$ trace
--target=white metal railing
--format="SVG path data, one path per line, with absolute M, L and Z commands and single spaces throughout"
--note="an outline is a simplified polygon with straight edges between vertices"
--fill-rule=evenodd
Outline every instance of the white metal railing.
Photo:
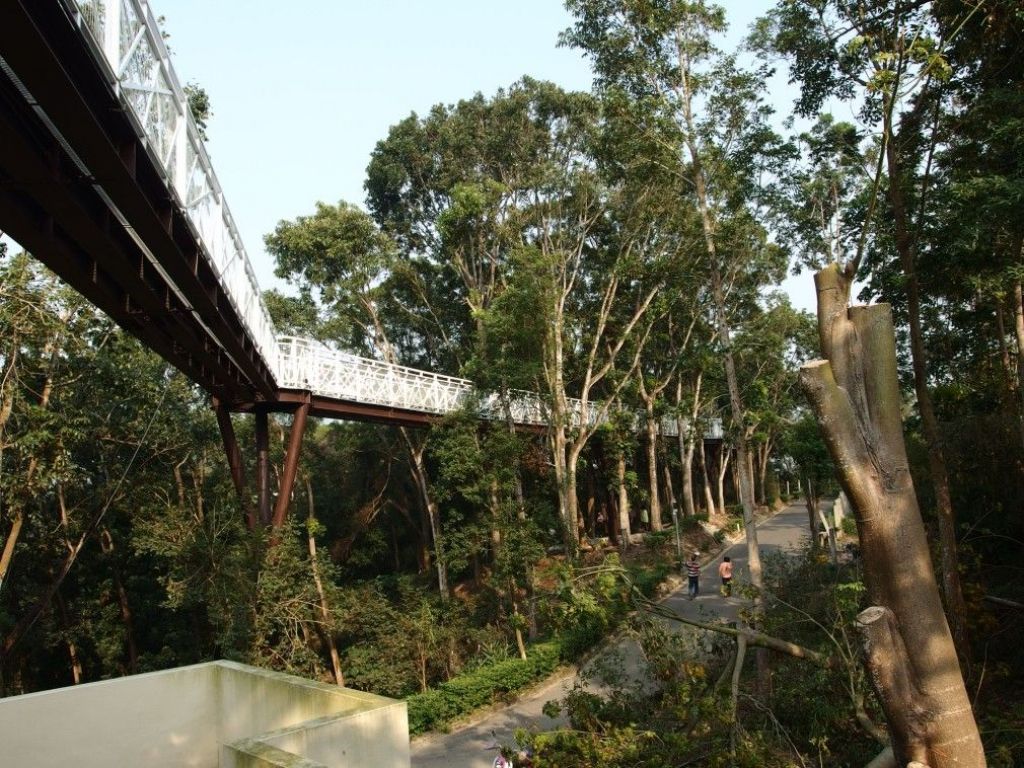
M 260 354 L 269 363 L 277 357 L 274 328 L 263 301 L 255 275 L 190 111 L 188 101 L 176 77 L 158 25 L 146 0 L 63 0 L 103 66 L 111 86 L 135 123 L 140 141 L 162 171 L 169 189 L 188 217 L 221 284 Z
M 439 415 L 455 412 L 478 394 L 469 380 L 435 374 L 338 352 L 310 339 L 277 336 L 241 239 L 175 73 L 159 27 L 147 0 L 61 0 L 75 19 L 106 74 L 109 83 L 133 121 L 141 144 L 163 172 L 169 191 L 187 215 L 224 290 L 279 387 L 307 389 L 322 396 Z M 514 423 L 541 426 L 547 423 L 547 411 L 541 399 L 531 392 L 514 392 L 509 406 Z M 507 418 L 497 394 L 478 400 L 480 417 L 502 421 Z M 662 434 L 678 435 L 676 419 L 666 418 L 661 423 Z M 582 401 L 569 400 L 575 424 L 580 424 Z M 593 424 L 600 406 L 592 404 L 587 417 Z M 712 429 L 710 437 L 721 437 L 720 425 Z
M 277 372 L 279 385 L 286 388 L 303 389 L 324 397 L 383 406 L 414 412 L 442 415 L 458 411 L 480 395 L 470 380 L 441 375 L 336 351 L 316 341 L 297 337 L 281 336 L 278 340 Z M 548 422 L 548 410 L 536 393 L 513 391 L 509 405 L 513 422 L 519 425 L 545 426 Z M 507 418 L 498 395 L 492 394 L 477 400 L 476 405 L 481 418 L 500 421 Z M 679 435 L 676 418 L 666 417 L 660 423 L 660 432 L 667 436 Z M 573 426 L 580 423 L 583 403 L 577 399 L 569 399 Z M 715 423 L 707 432 L 706 437 L 718 438 L 722 437 L 720 423 Z M 599 404 L 592 404 L 587 413 L 591 424 L 596 420 Z
M 296 337 L 280 336 L 278 340 L 278 381 L 282 387 L 306 389 L 325 397 L 379 405 L 415 412 L 443 415 L 454 412 L 466 406 L 477 393 L 470 380 L 432 373 L 413 368 L 361 357 L 333 350 L 316 341 Z M 516 392 L 510 404 L 511 415 L 516 424 L 539 425 L 546 423 L 544 410 L 538 398 L 530 393 Z M 496 420 L 505 418 L 498 396 L 493 394 L 476 403 L 482 417 Z

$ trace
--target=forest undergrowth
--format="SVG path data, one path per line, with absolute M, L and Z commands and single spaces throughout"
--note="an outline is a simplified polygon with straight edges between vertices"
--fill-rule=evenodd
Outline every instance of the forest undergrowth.
M 611 657 L 595 670 L 594 679 L 578 685 L 561 702 L 549 702 L 548 713 L 565 712 L 570 728 L 544 732 L 517 731 L 517 742 L 532 749 L 534 768 L 570 768 L 588 766 L 773 766 L 779 768 L 867 765 L 883 748 L 885 721 L 864 674 L 852 621 L 866 600 L 857 559 L 848 556 L 835 565 L 823 551 L 807 549 L 798 557 L 771 556 L 766 563 L 766 589 L 770 592 L 765 633 L 821 654 L 830 663 L 818 664 L 783 654 L 772 654 L 770 689 L 759 691 L 749 652 L 736 691 L 732 690 L 737 644 L 732 636 L 684 625 L 669 626 L 641 610 L 629 620 L 629 632 L 643 651 L 645 673 L 640 680 L 624 677 L 622 660 Z M 991 655 L 1007 660 L 975 671 L 976 712 L 986 747 L 989 766 L 1010 768 L 1024 761 L 1024 693 L 1017 684 L 1022 670 L 1020 652 L 1011 649 L 1019 619 L 988 635 Z

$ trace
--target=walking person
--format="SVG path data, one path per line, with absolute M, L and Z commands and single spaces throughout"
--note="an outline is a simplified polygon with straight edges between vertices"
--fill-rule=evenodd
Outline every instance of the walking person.
M 733 573 L 733 568 L 730 556 L 726 556 L 719 566 L 718 572 L 722 582 L 721 591 L 722 595 L 726 597 L 731 597 L 731 585 Z
M 689 599 L 695 599 L 699 592 L 699 588 L 700 566 L 698 560 L 698 555 L 695 551 L 686 565 L 688 579 Z

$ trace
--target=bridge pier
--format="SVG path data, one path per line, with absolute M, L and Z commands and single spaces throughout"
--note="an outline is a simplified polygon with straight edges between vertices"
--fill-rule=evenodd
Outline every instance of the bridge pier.
M 252 531 L 258 523 L 264 527 L 279 528 L 284 524 L 295 483 L 302 442 L 312 403 L 309 398 L 295 406 L 284 458 L 277 498 L 271 503 L 269 440 L 269 413 L 282 410 L 279 405 L 269 404 L 253 407 L 252 412 L 255 418 L 255 467 L 257 498 L 256 508 L 252 509 L 246 490 L 245 475 L 242 453 L 234 430 L 229 406 L 214 398 L 213 406 L 215 411 L 233 483 L 243 508 L 247 525 Z
M 301 445 L 311 404 L 307 401 L 298 407 L 294 414 L 287 447 L 279 492 L 274 508 L 273 516 L 271 521 L 273 528 L 278 528 L 284 524 L 295 481 Z
M 251 530 L 255 528 L 255 517 L 246 493 L 244 469 L 241 453 L 233 427 L 230 412 L 226 406 L 214 398 L 214 408 L 232 479 L 237 495 L 242 506 L 247 526 Z

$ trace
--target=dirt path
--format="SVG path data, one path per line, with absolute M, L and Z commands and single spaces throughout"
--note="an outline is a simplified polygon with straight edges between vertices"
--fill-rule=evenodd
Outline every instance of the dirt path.
M 446 734 L 430 734 L 414 739 L 411 746 L 411 765 L 415 768 L 431 768 L 445 766 L 456 768 L 490 768 L 496 753 L 486 748 L 494 739 L 493 732 L 502 743 L 512 743 L 515 728 L 546 730 L 565 723 L 560 719 L 554 720 L 542 714 L 542 708 L 547 701 L 564 697 L 580 677 L 578 673 L 571 671 L 547 681 L 509 706 L 493 711 L 472 723 Z M 747 580 L 745 543 L 740 540 L 703 566 L 698 599 L 689 600 L 685 582 L 664 600 L 664 606 L 687 617 L 706 619 L 714 617 L 734 618 L 743 602 L 736 598 L 723 598 L 719 593 L 718 565 L 724 555 L 729 555 L 734 563 L 734 583 Z M 805 507 L 792 506 L 758 524 L 758 534 L 762 555 L 795 549 L 806 534 L 808 522 Z M 627 665 L 638 662 L 635 649 L 627 643 L 616 643 L 608 653 L 622 653 Z

